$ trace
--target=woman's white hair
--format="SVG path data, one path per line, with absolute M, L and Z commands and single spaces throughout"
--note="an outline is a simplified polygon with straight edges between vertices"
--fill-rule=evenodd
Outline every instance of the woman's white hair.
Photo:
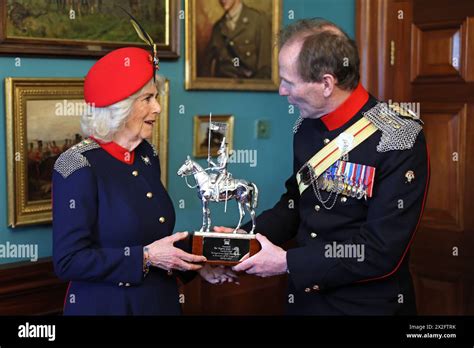
M 106 142 L 112 141 L 115 134 L 122 129 L 131 113 L 133 104 L 136 100 L 150 85 L 154 83 L 153 78 L 138 91 L 136 93 L 125 99 L 109 106 L 105 107 L 91 107 L 89 111 L 82 115 L 81 126 L 84 136 L 92 136 L 97 139 Z M 160 87 L 164 86 L 164 78 L 157 75 L 157 81 L 156 83 L 158 91 L 161 93 Z

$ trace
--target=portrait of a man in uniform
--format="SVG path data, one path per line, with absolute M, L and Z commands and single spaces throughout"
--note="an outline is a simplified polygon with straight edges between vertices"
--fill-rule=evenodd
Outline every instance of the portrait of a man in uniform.
M 187 68 L 188 72 L 187 88 L 206 89 L 235 89 L 235 79 L 242 85 L 237 89 L 257 89 L 276 90 L 278 85 L 277 81 L 276 66 L 277 59 L 276 36 L 279 29 L 279 16 L 281 4 L 279 0 L 210 0 L 208 1 L 190 1 L 190 11 L 188 11 L 187 47 L 189 60 Z
M 243 0 L 218 0 L 225 12 L 213 26 L 211 36 L 204 55 L 200 72 L 201 76 L 232 78 L 270 78 L 271 74 L 271 23 L 266 13 L 246 5 Z

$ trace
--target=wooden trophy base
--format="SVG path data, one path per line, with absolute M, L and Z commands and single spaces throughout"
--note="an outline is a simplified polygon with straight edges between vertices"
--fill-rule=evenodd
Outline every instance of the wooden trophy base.
M 260 244 L 257 240 L 255 234 L 231 233 L 205 232 L 194 232 L 193 239 L 192 253 L 198 255 L 202 255 L 206 257 L 209 264 L 231 266 L 238 264 L 241 258 L 245 256 L 247 253 L 251 256 L 257 253 L 261 248 Z

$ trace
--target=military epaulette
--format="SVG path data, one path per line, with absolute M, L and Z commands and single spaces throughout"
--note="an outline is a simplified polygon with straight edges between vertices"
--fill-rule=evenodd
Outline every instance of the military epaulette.
M 148 144 L 152 147 L 153 151 L 153 156 L 157 157 L 158 155 L 158 151 L 154 144 L 150 141 L 147 139 L 145 139 Z
M 414 145 L 416 139 L 422 128 L 421 124 L 411 117 L 404 117 L 393 108 L 389 107 L 387 103 L 378 103 L 378 104 L 363 114 L 364 116 L 374 124 L 376 128 L 382 132 L 382 136 L 377 148 L 377 152 L 385 152 L 393 150 L 404 150 L 411 149 Z
M 86 167 L 90 167 L 90 164 L 86 157 L 82 153 L 101 147 L 96 142 L 90 139 L 86 139 L 73 146 L 61 154 L 55 163 L 54 168 L 65 179 L 73 173 L 79 169 Z

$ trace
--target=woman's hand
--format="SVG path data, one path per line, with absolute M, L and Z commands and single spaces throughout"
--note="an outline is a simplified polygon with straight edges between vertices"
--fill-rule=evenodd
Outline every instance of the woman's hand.
M 212 266 L 207 264 L 199 270 L 199 274 L 208 282 L 212 284 L 221 284 L 227 282 L 236 282 L 238 285 L 238 277 L 229 267 L 219 266 Z
M 148 260 L 152 266 L 158 267 L 168 271 L 174 269 L 182 271 L 196 271 L 201 269 L 203 266 L 195 263 L 202 263 L 206 261 L 206 257 L 190 254 L 174 246 L 174 243 L 187 238 L 189 232 L 179 232 L 151 243 L 145 247 L 148 253 Z

